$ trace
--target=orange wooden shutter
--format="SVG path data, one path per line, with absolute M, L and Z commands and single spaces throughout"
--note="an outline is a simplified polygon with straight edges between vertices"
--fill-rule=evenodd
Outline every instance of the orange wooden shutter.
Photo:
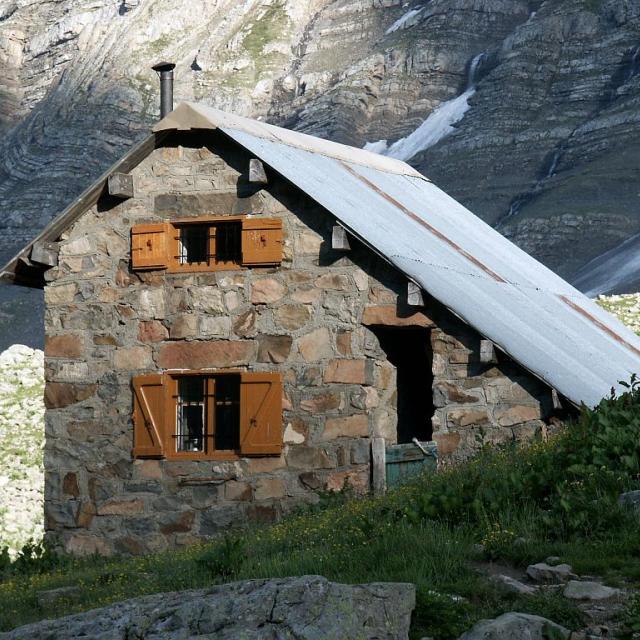
M 135 225 L 131 231 L 131 252 L 132 268 L 141 270 L 150 269 L 162 269 L 167 268 L 168 262 L 170 231 L 171 226 L 167 223 L 159 224 L 147 224 Z
M 281 453 L 282 447 L 282 386 L 281 375 L 276 373 L 241 373 L 240 416 L 240 447 L 242 455 L 277 455 Z
M 165 393 L 164 378 L 162 374 L 145 375 L 135 376 L 132 381 L 134 393 L 134 410 L 133 414 L 134 432 L 134 440 L 133 457 L 148 457 L 155 458 L 162 457 L 164 453 L 163 440 L 165 433 L 164 423 L 165 409 Z
M 281 264 L 282 259 L 282 245 L 283 239 L 281 219 L 263 218 L 244 218 L 242 225 L 242 265 L 252 266 Z

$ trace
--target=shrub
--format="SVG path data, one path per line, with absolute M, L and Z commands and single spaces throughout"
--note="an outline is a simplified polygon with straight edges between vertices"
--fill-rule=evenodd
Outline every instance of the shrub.
M 218 545 L 212 546 L 202 553 L 201 558 L 202 565 L 210 574 L 214 578 L 222 578 L 226 580 L 231 579 L 236 576 L 246 556 L 244 545 L 244 541 L 239 537 L 230 535 L 223 538 Z
M 578 419 L 567 426 L 566 431 L 549 442 L 537 442 L 524 449 L 514 445 L 483 449 L 477 458 L 467 464 L 426 480 L 405 514 L 413 521 L 429 518 L 442 519 L 452 524 L 482 525 L 487 530 L 500 525 L 504 513 L 529 508 L 539 511 L 539 524 L 552 539 L 566 539 L 570 536 L 589 537 L 600 536 L 628 521 L 630 515 L 617 504 L 619 492 L 637 484 L 640 477 L 640 384 L 634 375 L 624 394 L 617 396 L 614 392 L 593 410 L 583 407 Z
M 17 575 L 22 576 L 45 573 L 59 566 L 63 563 L 63 559 L 58 556 L 46 547 L 42 541 L 37 542 L 30 540 L 20 549 L 14 560 L 11 560 L 8 547 L 4 547 L 0 548 L 0 579 L 4 579 L 11 576 Z
M 441 640 L 452 640 L 459 637 L 475 620 L 475 612 L 472 606 L 464 600 L 429 589 L 422 588 L 416 591 L 416 605 L 412 619 L 412 628 L 421 630 L 415 637 L 422 637 L 422 629 L 431 633 L 437 633 L 437 637 Z

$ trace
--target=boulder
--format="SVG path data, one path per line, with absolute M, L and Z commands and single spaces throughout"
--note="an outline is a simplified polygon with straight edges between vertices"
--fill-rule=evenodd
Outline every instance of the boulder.
M 49 638 L 119 640 L 126 637 L 141 640 L 159 640 L 181 638 L 216 640 L 266 640 L 277 638 L 284 640 L 346 640 L 354 638 L 365 640 L 408 640 L 411 615 L 415 602 L 415 588 L 413 584 L 395 583 L 375 583 L 363 585 L 344 585 L 330 582 L 319 576 L 304 576 L 290 578 L 251 580 L 215 586 L 205 589 L 159 594 L 138 598 L 55 620 L 47 620 L 21 627 L 0 635 L 1 640 L 44 640 Z
M 529 595 L 536 594 L 537 588 L 531 585 L 525 584 L 515 579 L 505 575 L 498 574 L 491 577 L 491 581 L 509 591 L 515 593 Z
M 563 595 L 568 598 L 576 600 L 602 600 L 611 598 L 621 594 L 620 590 L 595 582 L 571 580 L 567 584 L 563 591 Z
M 514 640 L 518 639 L 535 640 L 548 640 L 550 633 L 555 633 L 554 637 L 568 638 L 570 634 L 569 630 L 540 616 L 514 612 L 506 613 L 495 619 L 480 621 L 472 629 L 461 636 L 458 640 Z
M 42 591 L 38 591 L 36 594 L 36 600 L 39 606 L 44 607 L 49 607 L 60 604 L 63 601 L 76 601 L 80 599 L 81 593 L 81 589 L 76 586 L 67 586 L 54 589 Z
M 619 496 L 619 503 L 623 505 L 631 508 L 640 513 L 640 490 L 636 490 L 623 493 Z
M 539 583 L 556 584 L 561 584 L 577 577 L 572 571 L 572 567 L 567 564 L 560 564 L 553 566 L 546 563 L 539 563 L 528 566 L 526 572 L 529 578 L 534 581 Z

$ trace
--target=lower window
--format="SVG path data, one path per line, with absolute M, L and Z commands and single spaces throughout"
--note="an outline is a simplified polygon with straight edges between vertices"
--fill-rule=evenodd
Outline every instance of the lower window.
M 228 451 L 236 452 L 240 447 L 240 375 L 204 376 L 193 375 L 176 378 L 174 382 L 176 389 L 175 402 L 176 406 L 175 439 L 175 453 L 193 452 Z
M 247 455 L 279 455 L 282 448 L 282 388 L 281 375 L 277 373 L 233 372 L 170 371 L 165 373 L 141 375 L 133 378 L 134 404 L 133 416 L 134 436 L 133 456 L 140 458 L 195 459 L 227 459 Z

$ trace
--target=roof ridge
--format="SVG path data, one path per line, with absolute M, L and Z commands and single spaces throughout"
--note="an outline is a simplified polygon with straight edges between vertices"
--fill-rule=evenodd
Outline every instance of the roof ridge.
M 429 182 L 428 178 L 403 161 L 345 144 L 323 139 L 268 123 L 225 112 L 210 106 L 185 101 L 177 105 L 175 109 L 152 128 L 154 132 L 173 129 L 186 130 L 193 128 L 215 128 L 236 130 L 260 138 L 352 164 L 369 167 L 387 173 L 416 177 Z

